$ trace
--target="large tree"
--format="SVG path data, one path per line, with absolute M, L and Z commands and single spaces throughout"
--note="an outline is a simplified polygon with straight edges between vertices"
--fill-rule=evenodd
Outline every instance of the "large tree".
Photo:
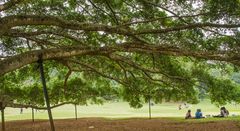
M 0 4 L 0 49 L 1 53 L 0 60 L 0 74 L 3 79 L 10 76 L 14 76 L 19 77 L 19 75 L 28 76 L 24 81 L 29 80 L 31 75 L 34 76 L 34 70 L 28 74 L 24 72 L 33 68 L 35 63 L 41 58 L 51 64 L 47 64 L 49 71 L 54 69 L 66 74 L 61 79 L 65 91 L 69 88 L 68 81 L 74 75 L 87 82 L 94 80 L 93 85 L 97 87 L 101 83 L 113 85 L 119 85 L 113 89 L 119 89 L 117 92 L 133 106 L 140 107 L 142 100 L 151 98 L 158 102 L 162 100 L 176 100 L 181 101 L 196 102 L 199 88 L 206 90 L 214 102 L 218 102 L 222 104 L 229 101 L 239 101 L 239 91 L 238 84 L 224 77 L 216 77 L 210 73 L 211 68 L 216 68 L 227 69 L 231 72 L 240 65 L 239 49 L 240 7 L 240 0 L 234 0 L 229 1 L 223 0 L 190 0 L 178 0 L 174 1 L 162 0 L 47 0 L 9 0 Z M 106 90 L 105 85 L 97 90 Z

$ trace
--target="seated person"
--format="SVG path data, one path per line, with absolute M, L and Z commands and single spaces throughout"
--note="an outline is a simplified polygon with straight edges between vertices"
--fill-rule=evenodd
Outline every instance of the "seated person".
M 221 107 L 220 111 L 221 113 L 222 118 L 223 117 L 227 117 L 229 115 L 229 111 L 224 107 Z
M 192 118 L 191 114 L 191 110 L 187 110 L 189 111 L 186 113 L 185 119 L 191 119 Z
M 212 116 L 215 117 L 227 117 L 229 115 L 229 111 L 224 107 L 221 107 L 220 110 L 220 114 L 216 116 Z
M 202 115 L 201 109 L 197 109 L 196 114 L 195 112 L 195 117 L 196 119 L 203 118 L 204 118 Z

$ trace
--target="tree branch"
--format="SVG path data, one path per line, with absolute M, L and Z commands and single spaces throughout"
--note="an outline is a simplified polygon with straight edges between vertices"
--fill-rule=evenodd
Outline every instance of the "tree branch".
M 93 48 L 78 46 L 73 46 L 71 47 L 67 47 L 57 48 L 38 50 L 28 51 L 28 52 L 17 55 L 4 59 L 1 61 L 0 62 L 0 76 L 6 73 L 14 70 L 31 63 L 37 62 L 39 55 L 42 54 L 42 59 L 45 60 L 51 60 L 56 59 L 65 58 L 73 56 L 90 55 L 102 55 L 108 53 L 112 51 L 112 49 L 107 47 Z
M 11 16 L 7 16 L 2 18 L 0 24 L 0 26 L 4 28 L 1 28 L 0 29 L 0 35 L 7 33 L 12 27 L 30 25 L 38 25 L 53 26 L 57 26 L 62 28 L 75 30 L 94 31 L 103 31 L 107 32 L 112 33 L 127 35 L 131 35 L 131 33 L 130 31 L 123 28 L 117 28 L 113 26 L 111 26 L 100 24 L 95 24 L 80 22 L 72 21 L 68 20 L 64 20 L 60 18 L 52 16 L 47 16 L 29 15 L 13 15 Z
M 7 107 L 16 108 L 32 108 L 40 110 L 47 110 L 47 107 L 41 107 L 33 105 L 27 104 L 21 104 L 13 103 L 9 103 L 5 106 Z M 51 109 L 61 106 L 67 104 L 77 104 L 73 102 L 64 102 L 62 103 L 51 106 Z
M 128 58 L 118 55 L 111 54 L 109 55 L 110 59 L 117 61 L 120 61 L 127 64 L 136 69 L 140 70 L 145 73 L 148 77 L 150 75 L 145 72 L 147 72 L 161 74 L 168 78 L 172 79 L 185 80 L 187 79 L 185 78 L 183 78 L 179 76 L 170 76 L 169 74 L 165 73 L 164 72 L 157 69 L 151 69 L 143 67 L 137 63 L 135 62 L 134 62 Z
M 180 18 L 178 19 L 187 24 L 189 24 L 189 22 L 187 22 L 187 21 L 183 19 L 184 18 L 178 15 L 172 11 L 158 4 L 144 0 L 144 2 L 154 6 L 156 6 L 168 12 L 174 16 L 178 18 Z M 207 31 L 209 31 L 219 35 L 225 36 L 227 35 L 224 35 L 216 31 L 209 29 L 208 29 L 204 27 L 200 27 L 203 29 Z M 205 15 L 209 13 L 200 13 L 201 15 Z M 199 16 L 198 14 L 197 16 Z
M 82 66 L 87 68 L 92 69 L 90 70 L 102 76 L 103 77 L 114 80 L 115 81 L 121 84 L 126 86 L 127 84 L 121 80 L 117 78 L 112 77 L 108 75 L 107 75 L 104 73 L 98 70 L 97 69 L 97 68 L 92 65 L 88 64 L 73 60 L 68 60 L 68 61 Z M 74 69 L 75 71 L 78 69 Z
M 117 22 L 115 23 L 119 22 L 115 20 L 118 20 L 114 18 L 115 16 L 114 14 L 114 17 L 110 16 L 112 15 L 110 14 L 104 10 L 100 8 L 95 4 L 93 4 L 95 3 L 90 0 L 88 0 L 92 5 L 92 6 L 98 10 L 99 10 L 110 17 L 112 20 L 113 18 L 113 21 Z
M 41 47 L 47 46 L 52 47 L 59 47 L 61 46 L 54 44 L 56 43 L 49 42 L 51 41 L 36 38 L 32 37 L 22 37 L 25 38 L 28 40 L 30 40 L 34 42 Z
M 190 50 L 182 49 L 178 47 L 172 47 L 157 45 L 145 45 L 144 43 L 132 42 L 128 42 L 120 44 L 113 46 L 95 47 L 83 47 L 79 46 L 65 47 L 48 49 L 31 51 L 18 55 L 13 56 L 0 61 L 0 75 L 1 75 L 19 68 L 25 65 L 30 64 L 37 61 L 38 57 L 41 53 L 43 56 L 43 60 L 50 60 L 57 59 L 66 58 L 74 56 L 93 55 L 104 55 L 112 53 L 117 51 L 120 52 L 133 52 L 137 53 L 156 54 L 161 54 L 175 56 L 188 56 L 209 60 L 213 60 L 224 61 L 232 63 L 236 65 L 240 65 L 240 58 L 238 52 L 224 51 L 211 51 L 213 52 L 207 51 L 194 51 Z
M 108 7 L 112 13 L 114 18 L 115 23 L 118 25 L 119 25 L 119 23 L 116 15 L 114 11 L 107 0 L 105 1 Z
M 76 30 L 93 31 L 102 31 L 110 33 L 123 35 L 127 36 L 131 36 L 143 34 L 158 34 L 172 32 L 176 31 L 187 30 L 197 28 L 207 27 L 224 28 L 236 28 L 240 27 L 240 24 L 225 24 L 205 23 L 189 23 L 188 25 L 184 25 L 173 27 L 162 29 L 148 29 L 135 31 L 135 30 L 128 28 L 129 29 L 119 27 L 117 26 L 111 26 L 99 24 L 84 23 L 71 21 L 67 21 L 56 17 L 51 16 L 47 16 L 27 15 L 17 15 L 13 16 L 9 16 L 1 18 L 1 22 L 0 26 L 4 28 L 0 28 L 0 35 L 4 34 L 8 32 L 10 28 L 17 26 L 32 25 L 56 26 L 68 29 Z
M 26 0 L 9 0 L 9 1 L 5 3 L 0 5 L 0 12 L 5 11 L 3 10 L 7 10 L 20 3 Z
M 177 31 L 186 30 L 198 28 L 208 27 L 221 28 L 236 28 L 240 27 L 240 24 L 223 24 L 207 23 L 190 23 L 187 25 L 178 26 L 162 29 L 148 29 L 136 31 L 137 32 L 133 33 L 133 35 L 148 34 L 159 34 L 173 32 Z
M 21 30 L 13 29 L 9 30 L 7 33 L 3 34 L 6 36 L 13 37 L 23 37 L 38 36 L 43 34 L 47 34 L 50 35 L 50 34 L 62 37 L 67 38 L 71 40 L 81 44 L 82 45 L 88 46 L 82 42 L 79 38 L 72 36 L 74 35 L 69 34 L 66 32 L 64 32 L 56 30 L 52 31 L 48 30 L 44 31 L 46 30 L 41 31 L 25 32 Z

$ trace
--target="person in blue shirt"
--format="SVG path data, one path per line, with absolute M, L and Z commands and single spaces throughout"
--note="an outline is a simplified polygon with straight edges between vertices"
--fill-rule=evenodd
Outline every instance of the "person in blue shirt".
M 197 109 L 196 114 L 195 112 L 195 117 L 196 119 L 203 118 L 204 118 L 202 115 L 201 109 Z

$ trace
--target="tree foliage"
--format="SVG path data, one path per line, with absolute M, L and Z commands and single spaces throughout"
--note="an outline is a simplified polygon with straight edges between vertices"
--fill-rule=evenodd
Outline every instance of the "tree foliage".
M 84 104 L 90 100 L 99 103 L 105 98 L 121 96 L 134 107 L 139 107 L 150 98 L 157 102 L 174 100 L 175 101 L 186 101 L 192 103 L 198 102 L 198 95 L 201 90 L 206 90 L 213 102 L 220 104 L 233 101 L 239 102 L 239 84 L 231 80 L 232 71 L 225 73 L 226 77 L 219 77 L 212 75 L 211 70 L 216 69 L 221 70 L 234 68 L 240 66 L 239 52 L 240 0 L 205 0 L 178 0 L 174 1 L 166 0 L 64 0 L 9 0 L 0 4 L 0 58 L 1 92 L 10 96 L 15 100 L 26 103 L 31 102 L 41 105 L 43 101 L 40 89 L 40 84 L 37 64 L 40 54 L 44 62 L 45 72 L 52 104 L 67 101 L 72 101 Z M 34 101 L 33 96 L 40 97 Z

